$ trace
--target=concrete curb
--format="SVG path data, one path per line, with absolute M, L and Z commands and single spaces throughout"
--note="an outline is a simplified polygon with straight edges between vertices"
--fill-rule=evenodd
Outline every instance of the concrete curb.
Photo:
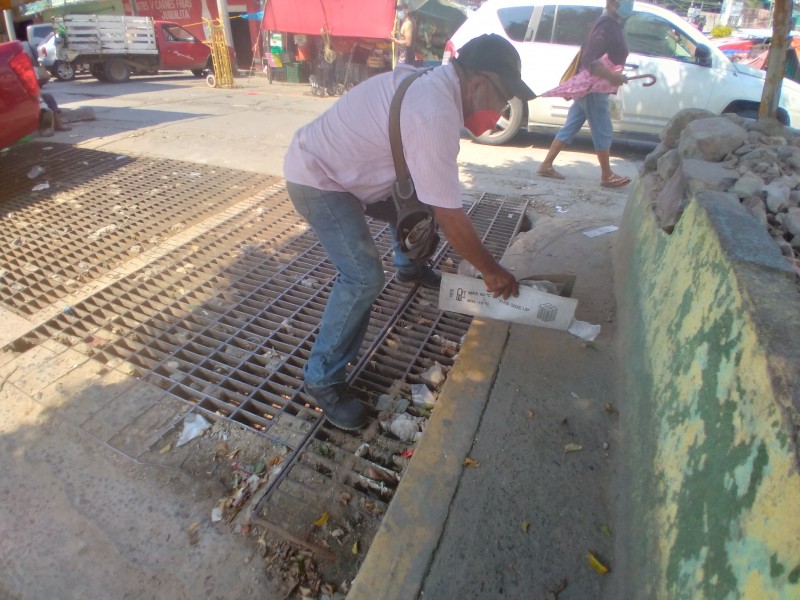
M 739 202 L 717 192 L 703 192 L 692 198 L 671 235 L 662 232 L 652 212 L 647 191 L 639 187 L 626 208 L 617 249 L 622 276 L 617 290 L 623 321 L 621 341 L 627 364 L 623 384 L 630 403 L 620 417 L 625 446 L 621 499 L 627 502 L 617 555 L 627 590 L 642 598 L 725 597 L 750 598 L 797 598 L 800 590 L 798 499 L 800 495 L 797 436 L 800 410 L 800 307 L 794 275 L 761 225 Z
M 470 450 L 503 355 L 510 328 L 509 323 L 476 319 L 472 323 L 457 361 L 446 382 L 421 440 L 366 556 L 347 598 L 351 600 L 414 600 L 418 597 L 431 560 L 439 542 L 463 469 L 464 460 Z

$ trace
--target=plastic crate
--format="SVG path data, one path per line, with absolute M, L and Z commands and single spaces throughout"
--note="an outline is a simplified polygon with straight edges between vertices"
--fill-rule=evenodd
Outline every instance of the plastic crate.
M 291 63 L 285 65 L 286 73 L 286 81 L 289 83 L 304 83 L 308 81 L 304 66 L 305 63 Z

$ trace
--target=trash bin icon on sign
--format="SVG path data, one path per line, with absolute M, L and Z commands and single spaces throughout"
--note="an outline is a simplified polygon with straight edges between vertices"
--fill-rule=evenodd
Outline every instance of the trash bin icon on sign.
M 546 322 L 550 322 L 555 320 L 558 311 L 557 307 L 549 303 L 545 303 L 538 306 L 537 318 L 542 321 Z

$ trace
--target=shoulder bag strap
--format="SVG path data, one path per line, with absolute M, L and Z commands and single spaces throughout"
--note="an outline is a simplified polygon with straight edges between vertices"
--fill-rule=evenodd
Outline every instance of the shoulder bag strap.
M 404 79 L 397 88 L 390 107 L 389 124 L 389 132 L 391 149 L 396 175 L 396 181 L 394 185 L 394 190 L 398 200 L 409 200 L 414 194 L 414 188 L 404 156 L 400 126 L 400 114 L 402 101 L 407 89 L 416 79 L 431 69 L 420 70 Z

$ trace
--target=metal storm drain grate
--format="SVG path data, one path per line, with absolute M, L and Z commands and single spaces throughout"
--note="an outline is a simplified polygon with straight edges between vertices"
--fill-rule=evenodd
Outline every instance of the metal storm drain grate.
M 307 538 L 308 525 L 334 505 L 350 515 L 369 515 L 368 534 L 390 502 L 408 460 L 403 455 L 413 444 L 381 428 L 377 420 L 364 432 L 346 433 L 329 427 L 302 391 L 302 373 L 336 272 L 316 238 L 293 209 L 283 186 L 276 185 L 254 199 L 252 207 L 224 220 L 143 268 L 104 288 L 15 341 L 17 350 L 54 338 L 112 367 L 127 362 L 144 378 L 193 406 L 190 410 L 239 423 L 289 448 L 284 468 L 252 513 L 264 523 L 300 538 Z M 463 315 L 439 312 L 437 293 L 400 284 L 389 276 L 375 304 L 358 363 L 351 368 L 350 383 L 368 394 L 373 405 L 381 394 L 394 393 L 410 398 L 410 385 L 421 382 L 420 374 L 436 363 L 451 368 L 471 319 Z M 470 219 L 493 255 L 500 257 L 523 222 L 527 200 L 486 195 L 469 208 Z M 390 234 L 387 225 L 373 221 L 370 226 L 388 273 L 392 271 Z M 440 268 L 453 273 L 461 259 L 445 245 L 436 257 Z M 406 410 L 410 418 L 425 418 L 425 411 L 411 406 Z
M 0 265 L 0 303 L 21 315 L 31 315 L 76 291 L 87 282 L 95 279 L 127 260 L 156 246 L 176 233 L 215 214 L 264 188 L 271 181 L 268 177 L 219 168 L 167 160 L 138 159 L 107 153 L 73 148 L 45 150 L 45 145 L 30 144 L 10 150 L 0 161 L 0 188 L 3 197 L 0 206 L 0 242 L 4 249 Z M 29 178 L 34 169 L 44 169 L 37 177 Z

